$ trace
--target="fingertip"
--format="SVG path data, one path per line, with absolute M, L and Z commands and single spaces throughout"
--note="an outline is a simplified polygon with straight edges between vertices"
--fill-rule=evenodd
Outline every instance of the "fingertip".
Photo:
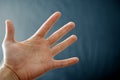
M 60 11 L 56 11 L 55 13 L 61 15 L 62 13 Z
M 75 29 L 75 23 L 71 21 L 66 24 L 67 25 L 73 29 L 74 27 Z
M 6 27 L 9 27 L 10 30 L 14 28 L 12 28 L 13 26 L 13 24 L 11 20 L 10 19 L 6 19 L 8 20 L 5 20 Z
M 75 41 L 77 41 L 78 37 L 77 36 L 73 34 L 72 36 L 71 34 L 72 39 Z
M 67 66 L 73 65 L 79 62 L 79 58 L 77 57 L 74 57 L 70 58 L 68 63 Z
M 6 19 L 5 22 L 6 24 L 11 22 L 11 20 L 10 19 Z
M 61 12 L 57 11 L 55 12 L 54 12 L 52 16 L 54 16 L 58 18 L 62 17 L 61 16 Z
M 71 24 L 74 28 L 75 26 L 75 22 L 71 21 L 68 23 Z
M 77 57 L 73 57 L 74 62 L 77 63 L 79 62 L 79 58 Z

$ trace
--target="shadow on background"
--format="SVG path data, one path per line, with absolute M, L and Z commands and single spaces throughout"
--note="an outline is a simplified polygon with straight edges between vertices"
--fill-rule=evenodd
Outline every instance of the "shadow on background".
M 57 59 L 61 59 L 68 58 L 74 56 L 76 56 L 80 58 L 80 62 L 78 64 L 68 67 L 60 69 L 53 70 L 38 78 L 38 80 L 91 80 L 120 80 L 120 32 L 119 34 L 120 26 L 120 4 L 119 0 L 0 0 L 0 33 L 1 31 L 0 37 L 0 39 L 1 44 L 4 37 L 5 30 L 4 23 L 5 19 L 10 19 L 14 22 L 16 33 L 15 31 L 15 36 L 18 41 L 21 41 L 26 39 L 30 37 L 40 26 L 53 12 L 58 11 L 60 11 L 64 14 L 61 18 L 55 25 L 52 29 L 47 36 L 51 34 L 66 23 L 70 21 L 74 21 L 76 24 L 76 28 L 64 37 L 62 40 L 71 35 L 72 34 L 76 34 L 78 37 L 78 41 L 67 49 L 55 57 Z M 0 58 L 2 61 L 2 47 L 0 50 Z

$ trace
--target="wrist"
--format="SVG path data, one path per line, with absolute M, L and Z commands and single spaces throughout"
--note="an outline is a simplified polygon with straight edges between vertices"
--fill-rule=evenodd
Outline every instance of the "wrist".
M 0 73 L 0 79 L 3 80 L 20 80 L 16 74 L 12 69 L 7 66 L 3 66 L 2 68 L 1 66 Z

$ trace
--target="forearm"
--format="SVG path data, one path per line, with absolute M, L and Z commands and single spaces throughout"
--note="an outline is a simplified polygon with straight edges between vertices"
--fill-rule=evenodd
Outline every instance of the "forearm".
M 0 70 L 0 80 L 19 80 L 19 79 L 15 73 L 9 68 L 5 66 L 4 68 L 3 66 Z

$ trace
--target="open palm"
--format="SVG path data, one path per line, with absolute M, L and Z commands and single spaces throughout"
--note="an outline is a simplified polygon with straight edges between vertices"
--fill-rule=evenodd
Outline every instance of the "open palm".
M 21 42 L 16 41 L 14 38 L 14 28 L 12 23 L 10 20 L 6 20 L 6 33 L 5 38 L 3 42 L 3 46 L 4 58 L 4 65 L 12 69 L 18 76 L 21 80 L 30 80 L 35 78 L 41 75 L 50 70 L 57 68 L 59 68 L 67 66 L 74 64 L 78 62 L 78 58 L 76 58 L 76 57 L 63 60 L 54 60 L 54 56 L 56 55 L 63 50 L 69 46 L 78 39 L 77 38 L 75 35 L 69 36 L 67 39 L 60 43 L 54 46 L 52 45 L 54 44 L 68 32 L 72 29 L 74 28 L 75 24 L 72 22 L 70 22 L 65 25 L 61 28 L 55 32 L 47 38 L 45 40 L 45 35 L 47 34 L 50 29 L 59 18 L 60 18 L 61 14 L 60 12 L 55 12 L 53 15 L 48 18 L 48 19 L 33 36 L 26 40 Z

